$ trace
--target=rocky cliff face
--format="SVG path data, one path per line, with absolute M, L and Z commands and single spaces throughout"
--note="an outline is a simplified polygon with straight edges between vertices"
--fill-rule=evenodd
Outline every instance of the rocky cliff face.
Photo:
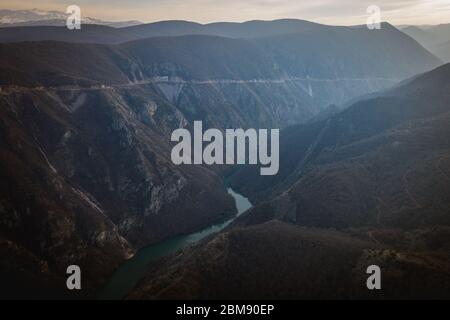
M 56 42 L 35 42 L 3 44 L 0 49 L 0 59 L 6 63 L 0 67 L 3 75 L 0 84 L 7 87 L 15 86 L 32 88 L 51 87 L 69 87 L 99 88 L 103 87 L 129 88 L 134 85 L 147 86 L 146 90 L 181 111 L 188 120 L 205 119 L 215 126 L 224 127 L 230 126 L 279 127 L 305 122 L 332 104 L 339 105 L 358 96 L 389 87 L 401 80 L 421 72 L 427 71 L 439 65 L 440 61 L 411 39 L 387 23 L 380 31 L 371 32 L 364 27 L 352 28 L 324 27 L 291 34 L 251 39 L 236 39 L 208 36 L 159 37 L 122 43 L 117 45 L 79 44 Z
M 232 178 L 230 183 L 251 195 L 257 205 L 247 213 L 239 217 L 232 227 L 216 237 L 205 240 L 195 247 L 156 263 L 150 268 L 146 278 L 130 293 L 129 298 L 173 299 L 180 298 L 282 298 L 289 299 L 329 298 L 412 299 L 448 298 L 450 294 L 450 263 L 449 250 L 450 200 L 448 193 L 450 186 L 450 108 L 450 64 L 411 79 L 392 89 L 356 103 L 345 110 L 315 123 L 286 129 L 282 143 L 281 154 L 283 170 L 278 177 L 259 177 L 254 171 L 258 168 L 244 169 Z M 374 263 L 382 268 L 383 280 L 382 290 L 374 293 L 366 289 L 366 268 Z
M 131 299 L 250 299 L 362 299 L 448 299 L 450 284 L 448 245 L 435 245 L 449 238 L 449 228 L 437 228 L 426 230 L 414 230 L 405 234 L 397 230 L 379 230 L 375 232 L 363 230 L 354 230 L 350 232 L 335 231 L 300 227 L 275 221 L 244 228 L 233 228 L 195 247 L 184 250 L 182 254 L 174 255 L 161 260 L 149 267 L 147 275 L 126 298 Z M 366 286 L 367 268 L 370 264 L 382 267 L 382 290 L 369 291 Z
M 104 283 L 106 277 L 122 260 L 130 257 L 135 248 L 181 233 L 195 230 L 232 214 L 235 209 L 218 176 L 205 168 L 177 168 L 170 162 L 170 136 L 164 135 L 163 120 L 157 122 L 162 126 L 157 130 L 154 116 L 158 106 L 148 99 L 145 105 L 129 106 L 126 101 L 128 97 L 126 92 L 107 91 L 91 91 L 63 92 L 50 91 L 32 92 L 27 90 L 1 95 L 2 165 L 1 228 L 3 237 L 39 259 L 52 275 L 64 276 L 66 266 L 78 263 L 86 272 L 84 278 L 89 289 Z M 168 124 L 166 128 L 167 133 L 173 120 L 177 123 L 184 121 L 174 115 L 162 116 Z
M 49 116 L 38 109 L 40 104 L 32 102 L 39 97 L 7 97 L 1 96 L 1 156 L 2 160 L 1 175 L 2 179 L 1 190 L 1 217 L 0 228 L 5 249 L 11 253 L 11 260 L 2 259 L 2 268 L 6 268 L 20 279 L 23 275 L 22 271 L 32 273 L 34 278 L 41 278 L 48 274 L 50 278 L 60 279 L 49 282 L 47 286 L 63 285 L 66 267 L 72 264 L 80 264 L 85 271 L 87 291 L 102 283 L 105 277 L 118 263 L 132 254 L 132 246 L 120 234 L 116 226 L 106 214 L 100 203 L 84 188 L 70 180 L 56 164 L 52 155 L 38 128 L 53 139 L 57 137 L 58 125 L 50 122 L 43 127 L 39 126 L 39 119 L 31 120 L 28 116 L 36 111 L 42 117 Z M 36 284 L 27 282 L 26 278 L 19 282 L 24 287 L 16 287 L 8 281 L 13 286 L 4 290 L 28 296 L 38 295 L 38 292 L 28 291 L 29 287 L 33 288 Z M 20 266 L 16 259 L 33 259 L 38 261 L 41 268 L 34 271 L 27 270 L 32 262 Z M 14 99 L 23 99 L 19 106 L 14 103 Z M 10 278 L 11 273 L 2 273 L 2 277 Z M 45 292 L 45 288 L 36 287 Z M 10 269 L 14 264 L 18 267 Z
M 406 166 L 407 162 L 413 161 L 418 153 L 431 157 L 433 153 L 445 153 L 448 147 L 443 139 L 448 110 L 448 75 L 449 65 L 445 65 L 430 72 L 406 81 L 390 90 L 381 92 L 362 99 L 343 111 L 307 125 L 293 126 L 283 132 L 281 142 L 281 157 L 280 174 L 275 177 L 259 177 L 256 172 L 258 168 L 247 168 L 238 173 L 234 178 L 241 188 L 250 195 L 263 194 L 265 189 L 269 190 L 267 194 L 277 195 L 288 189 L 313 170 L 321 169 L 330 170 L 335 166 L 345 164 L 350 161 L 354 170 L 364 167 L 352 165 L 365 162 L 389 163 L 402 156 L 401 163 Z M 376 169 L 385 173 L 391 166 L 380 166 Z M 396 162 L 392 162 L 392 169 L 397 171 Z M 356 174 L 360 179 L 364 176 Z M 297 145 L 294 150 L 291 145 Z
M 141 246 L 183 233 L 194 231 L 236 213 L 234 204 L 226 192 L 218 170 L 200 166 L 175 167 L 170 160 L 170 135 L 175 128 L 191 128 L 194 120 L 203 120 L 204 127 L 231 128 L 279 128 L 306 122 L 330 104 L 338 104 L 359 95 L 390 86 L 396 81 L 435 66 L 439 61 L 399 31 L 387 25 L 380 33 L 369 33 L 365 28 L 314 28 L 295 35 L 274 34 L 256 39 L 234 39 L 211 36 L 162 37 L 128 42 L 132 38 L 121 38 L 122 30 L 113 36 L 116 45 L 54 42 L 53 41 L 0 44 L 0 106 L 0 153 L 1 157 L 0 230 L 1 249 L 13 262 L 0 264 L 3 277 L 27 275 L 30 279 L 46 279 L 49 287 L 60 288 L 64 284 L 65 268 L 70 264 L 78 264 L 84 269 L 87 292 L 98 288 L 119 263 Z M 102 32 L 88 35 L 92 43 Z M 24 270 L 12 267 L 21 265 L 20 260 L 25 262 Z M 84 29 L 98 31 L 98 26 Z M 373 40 L 367 45 L 367 36 Z
M 440 24 L 435 26 L 407 26 L 400 29 L 405 33 L 410 36 L 423 46 L 428 50 L 445 62 L 450 62 L 450 24 Z

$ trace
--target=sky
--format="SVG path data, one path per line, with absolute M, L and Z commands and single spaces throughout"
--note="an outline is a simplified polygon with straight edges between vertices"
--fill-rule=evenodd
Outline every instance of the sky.
M 382 19 L 396 25 L 411 24 L 419 25 L 428 24 L 450 23 L 450 0 L 120 0 L 12 0 L 0 0 L 0 9 L 36 9 L 64 11 L 70 5 L 74 4 L 80 6 L 83 16 L 113 21 L 126 20 L 139 20 L 143 22 L 152 22 L 164 20 L 186 20 L 204 23 L 222 21 L 239 22 L 251 20 L 271 20 L 283 18 L 294 18 L 334 25 L 346 25 L 365 24 L 367 19 L 367 8 L 372 5 L 380 6 Z

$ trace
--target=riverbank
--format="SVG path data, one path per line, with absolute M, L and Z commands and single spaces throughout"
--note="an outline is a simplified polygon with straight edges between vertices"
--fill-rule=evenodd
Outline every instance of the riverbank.
M 194 244 L 203 239 L 209 236 L 220 232 L 230 225 L 233 221 L 253 206 L 248 199 L 229 188 L 227 190 L 235 201 L 238 214 L 236 216 L 222 223 L 212 225 L 198 232 L 173 238 L 151 246 L 145 247 L 138 251 L 134 257 L 124 262 L 115 272 L 109 282 L 100 294 L 98 299 L 107 300 L 116 300 L 124 298 L 126 295 L 137 283 L 144 276 L 148 266 L 152 262 L 162 257 L 180 250 Z

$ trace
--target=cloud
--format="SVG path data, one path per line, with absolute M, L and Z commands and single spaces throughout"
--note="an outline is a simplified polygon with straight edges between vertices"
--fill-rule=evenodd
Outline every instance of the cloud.
M 383 20 L 396 24 L 425 24 L 448 23 L 450 15 L 450 0 L 309 0 L 171 0 L 131 0 L 125 1 L 109 0 L 44 0 L 30 4 L 30 0 L 16 0 L 12 1 L 2 0 L 1 8 L 18 8 L 23 9 L 36 7 L 40 9 L 51 9 L 63 11 L 69 4 L 78 4 L 82 9 L 83 15 L 111 20 L 121 20 L 136 19 L 147 22 L 154 21 L 178 19 L 202 22 L 225 21 L 242 21 L 258 19 L 269 20 L 283 18 L 296 18 L 331 24 L 351 25 L 365 23 L 367 15 L 366 10 L 369 5 L 376 5 L 381 8 Z

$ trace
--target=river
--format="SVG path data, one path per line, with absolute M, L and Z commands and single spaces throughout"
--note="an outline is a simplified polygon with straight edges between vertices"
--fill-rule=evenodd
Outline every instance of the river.
M 177 237 L 161 242 L 157 244 L 145 247 L 138 251 L 134 257 L 124 262 L 113 274 L 109 282 L 100 294 L 99 299 L 115 300 L 124 298 L 128 292 L 130 292 L 140 279 L 144 277 L 150 263 L 164 256 L 194 244 L 210 235 L 220 232 L 228 226 L 238 217 L 253 206 L 248 199 L 228 188 L 228 193 L 234 198 L 238 212 L 236 216 L 222 223 L 212 225 L 198 232 L 187 235 Z

